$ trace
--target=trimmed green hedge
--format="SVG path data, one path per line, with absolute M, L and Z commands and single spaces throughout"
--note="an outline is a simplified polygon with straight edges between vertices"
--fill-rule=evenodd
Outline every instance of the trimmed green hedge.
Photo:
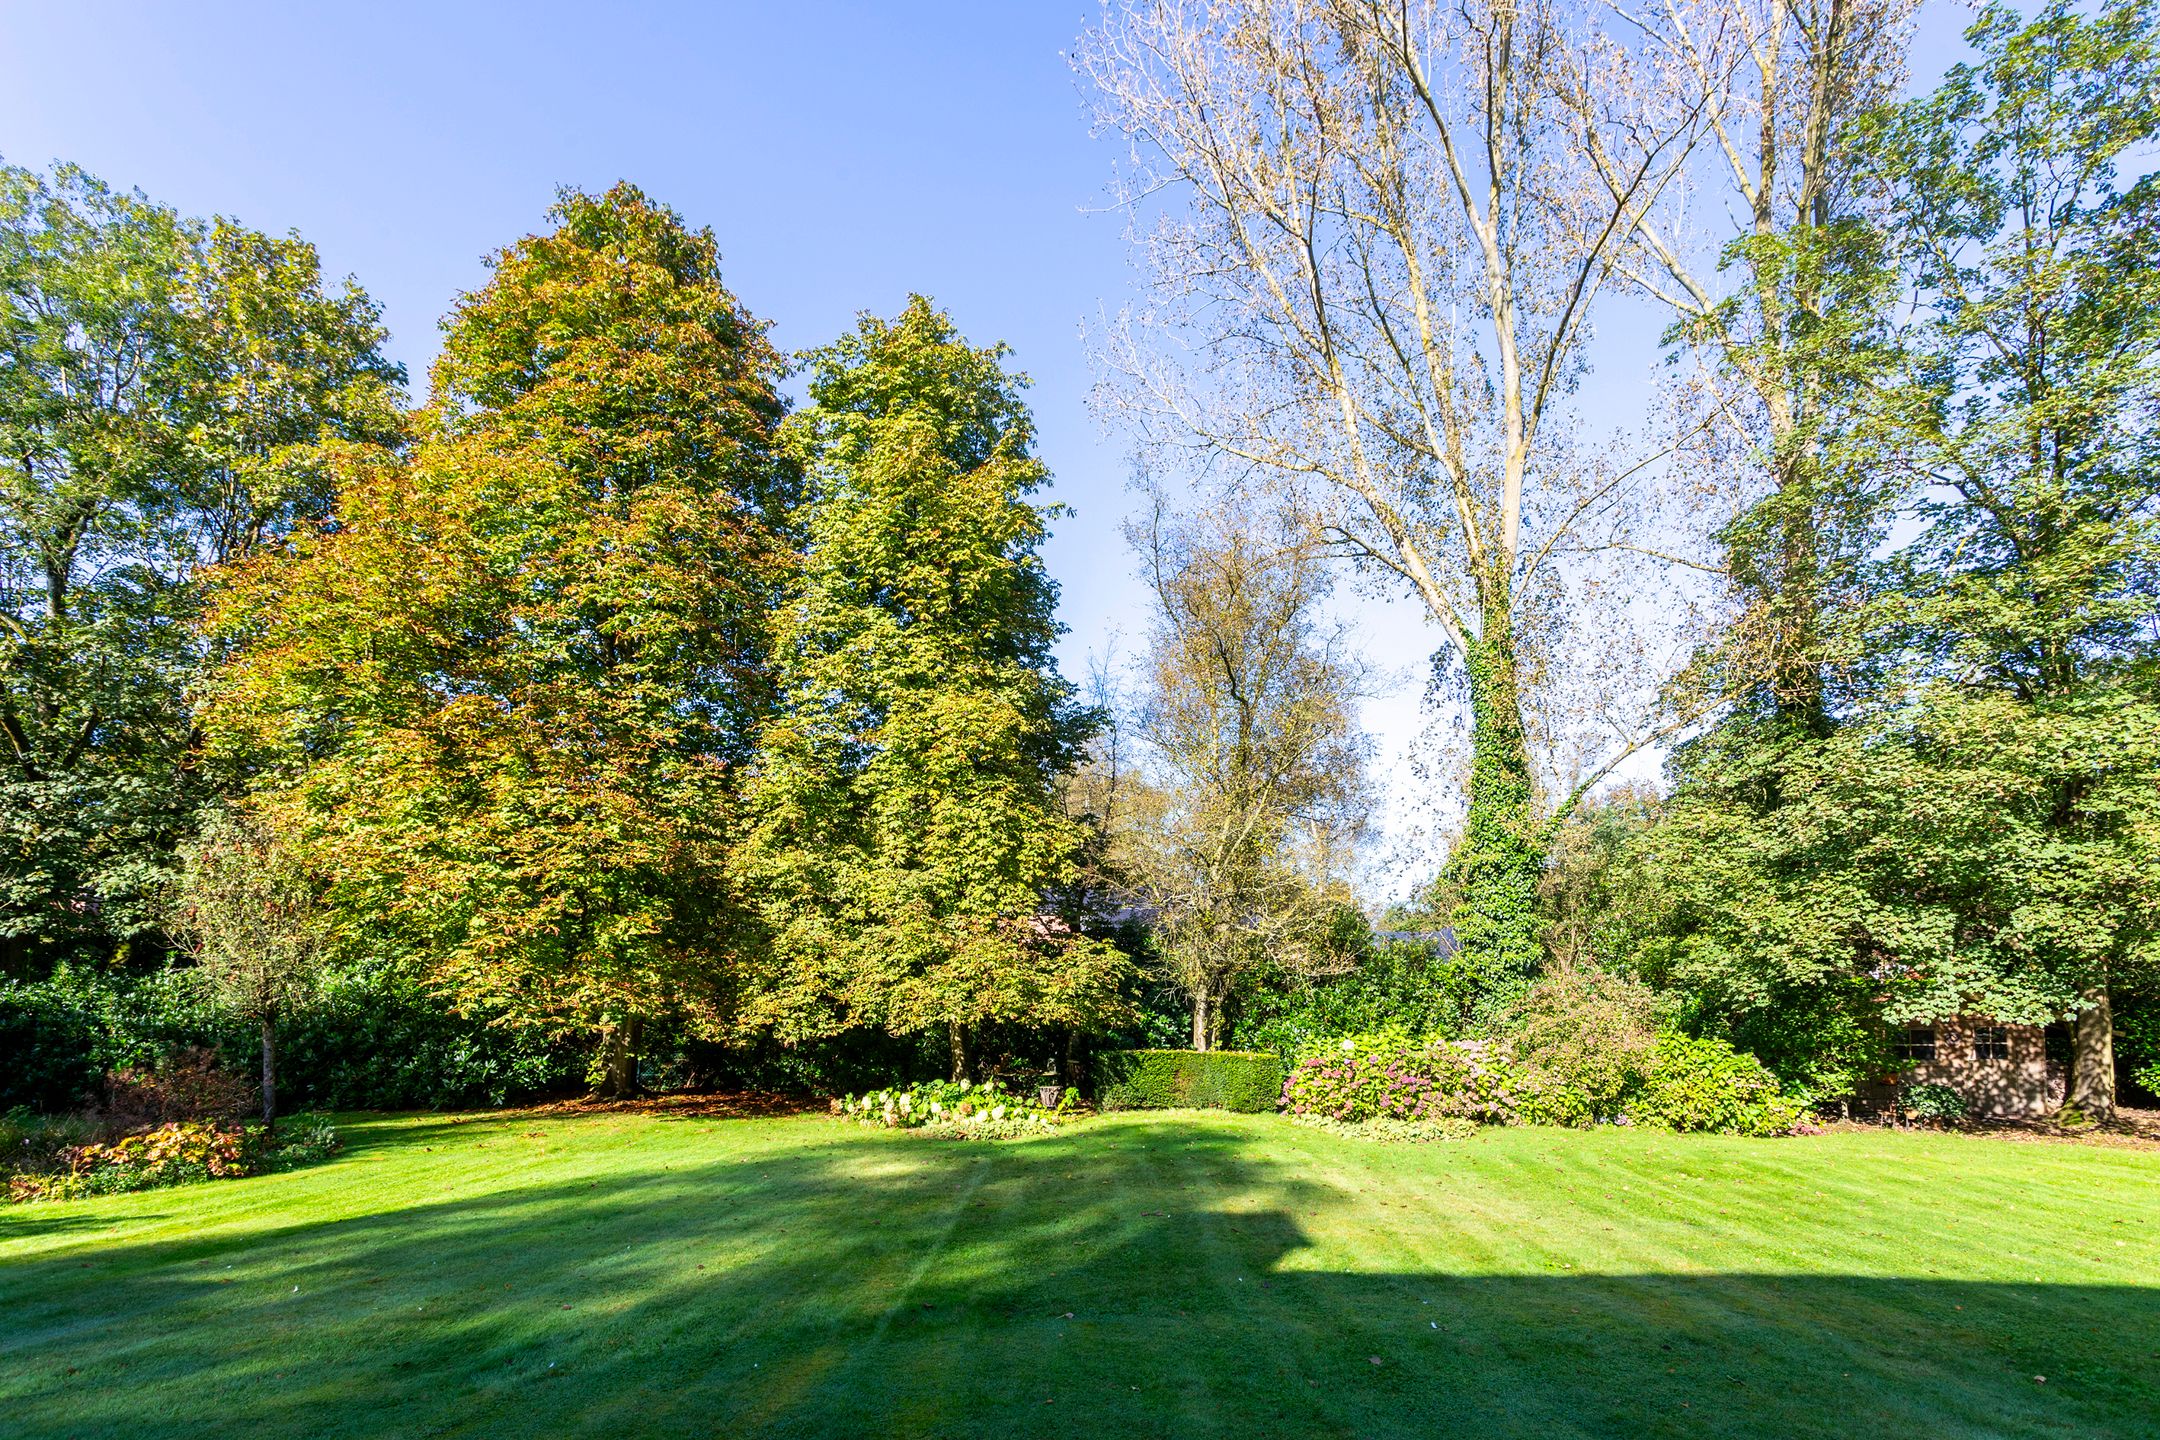
M 1097 1099 L 1104 1109 L 1170 1108 L 1216 1108 L 1250 1113 L 1275 1110 L 1281 1098 L 1285 1075 L 1281 1059 L 1271 1052 L 1158 1050 L 1103 1051 L 1094 1058 Z

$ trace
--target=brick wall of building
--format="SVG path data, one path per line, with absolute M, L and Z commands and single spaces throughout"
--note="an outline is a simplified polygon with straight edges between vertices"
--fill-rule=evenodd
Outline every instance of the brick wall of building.
M 1905 1082 L 1946 1084 L 1965 1096 L 1975 1116 L 2015 1117 L 2048 1114 L 2061 1104 L 2062 1078 L 2049 1071 L 2043 1027 L 2028 1025 L 1997 1026 L 2007 1043 L 2008 1058 L 1979 1058 L 1980 1033 L 1993 1022 L 1968 1018 L 1934 1025 L 1935 1059 L 1913 1061 Z

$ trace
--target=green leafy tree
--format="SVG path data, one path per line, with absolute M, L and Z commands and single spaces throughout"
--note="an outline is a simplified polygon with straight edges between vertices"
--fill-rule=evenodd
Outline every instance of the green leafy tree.
M 1845 635 L 1856 681 L 1831 727 L 1762 727 L 1743 715 L 1682 753 L 1677 794 L 1641 847 L 1644 914 L 1659 917 L 1638 954 L 1657 976 L 1691 993 L 1703 1028 L 1724 1028 L 1787 1066 L 1817 1065 L 1822 1083 L 1881 1064 L 1867 1020 L 1926 1020 L 1973 1012 L 2029 1023 L 2075 1017 L 2071 1102 L 2101 1115 L 2114 1105 L 2109 994 L 2151 972 L 2160 868 L 2160 725 L 2152 626 L 2156 594 L 2154 413 L 2160 408 L 2160 290 L 2154 265 L 2160 181 L 2118 184 L 2116 168 L 2160 130 L 2160 47 L 2150 6 L 2130 0 L 2087 15 L 2058 4 L 2025 21 L 2001 7 L 1985 11 L 1968 34 L 1979 55 L 1931 95 L 1877 115 L 1865 140 L 1888 250 L 1917 301 L 1898 364 L 1850 433 L 1896 476 L 1916 538 L 1876 571 Z
M 1656 154 L 1666 132 L 1647 120 L 1661 113 L 1685 114 L 1693 184 L 1669 186 L 1623 217 L 1633 240 L 1621 270 L 1673 322 L 1666 339 L 1705 361 L 1715 416 L 1703 469 L 1737 481 L 1745 501 L 1717 536 L 1717 565 L 1734 621 L 1696 659 L 1688 684 L 1776 727 L 1824 734 L 1840 702 L 1837 631 L 1862 592 L 1858 577 L 1881 532 L 1884 487 L 1875 467 L 1852 461 L 1853 414 L 1883 363 L 1884 320 L 1894 283 L 1871 212 L 1862 136 L 1871 113 L 1902 89 L 1912 0 L 1651 0 L 1617 32 L 1571 45 L 1555 80 L 1580 119 L 1583 145 L 1599 184 L 1618 193 Z
M 550 233 L 528 237 L 496 256 L 492 280 L 454 310 L 411 455 L 352 447 L 338 456 L 338 523 L 235 567 L 216 618 L 239 655 L 211 688 L 205 713 L 220 749 L 258 768 L 261 802 L 307 843 L 335 882 L 326 899 L 351 944 L 405 957 L 460 1004 L 602 1039 L 604 1089 L 633 1091 L 644 1020 L 667 1013 L 709 1032 L 723 1024 L 734 932 L 724 899 L 727 828 L 768 691 L 766 613 L 794 553 L 779 527 L 792 499 L 791 471 L 775 447 L 782 360 L 720 278 L 715 240 L 626 184 L 600 195 L 564 191 Z
M 276 1115 L 276 1038 L 278 1021 L 314 993 L 323 969 L 323 918 L 316 903 L 319 887 L 296 852 L 256 818 L 218 810 L 182 848 L 182 865 L 170 889 L 164 916 L 166 928 L 192 956 L 216 999 L 258 1027 L 261 1041 L 261 1103 L 265 1127 L 274 1127 Z
M 197 739 L 185 693 L 211 657 L 194 629 L 208 571 L 328 514 L 322 455 L 325 442 L 396 439 L 402 372 L 382 358 L 378 308 L 354 286 L 326 289 L 314 249 L 298 237 L 269 238 L 224 220 L 203 225 L 62 165 L 48 178 L 0 165 L 0 962 L 122 947 L 155 926 L 149 899 L 170 869 L 176 845 L 214 785 L 192 756 Z
M 1900 557 L 1884 617 L 1902 655 L 1931 683 L 1929 702 L 1950 729 L 2027 736 L 2033 778 L 2044 786 L 2050 850 L 2011 870 L 2013 884 L 2076 878 L 2084 893 L 2039 951 L 2061 983 L 2077 988 L 2070 1103 L 2100 1115 L 2114 1109 L 2109 989 L 2152 958 L 2151 880 L 2159 871 L 2150 804 L 2114 791 L 2124 775 L 2160 778 L 2149 737 L 2160 732 L 2152 624 L 2160 583 L 2160 175 L 2123 183 L 2120 166 L 2141 163 L 2160 134 L 2160 12 L 2147 0 L 2111 0 L 2092 14 L 2058 0 L 2028 19 L 1993 4 L 1967 33 L 1980 59 L 1954 69 L 1936 93 L 1889 113 L 1874 140 L 1895 236 L 1926 318 L 1912 340 L 1924 385 L 1896 441 L 1928 486 L 1916 510 L 1924 535 Z
M 1038 556 L 1052 512 L 1027 498 L 1047 481 L 1018 379 L 1002 369 L 1003 350 L 970 348 L 945 316 L 919 296 L 892 322 L 866 317 L 851 335 L 809 356 L 811 405 L 790 422 L 790 442 L 809 483 L 806 561 L 799 589 L 780 617 L 775 669 L 784 699 L 759 758 L 743 876 L 770 932 L 770 962 L 749 1019 L 793 1038 L 870 1024 L 897 1033 L 946 1032 L 956 1078 L 968 1067 L 968 1033 L 982 1024 L 1086 1025 L 1114 1015 L 1128 965 L 1111 946 L 1077 936 L 1046 912 L 1054 893 L 1071 881 L 1085 827 L 1062 808 L 1057 779 L 1072 765 L 1092 723 L 1053 663 L 1055 589 Z

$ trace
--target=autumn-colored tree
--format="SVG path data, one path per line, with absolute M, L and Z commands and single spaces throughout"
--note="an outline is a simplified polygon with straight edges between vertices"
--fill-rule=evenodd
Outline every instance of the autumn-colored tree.
M 751 1018 L 787 1036 L 873 1025 L 898 1033 L 944 1030 L 957 1076 L 966 1069 L 969 1030 L 988 1021 L 1078 1026 L 1112 1015 L 1127 965 L 1112 948 L 1075 935 L 1044 911 L 1052 890 L 1069 880 L 1084 827 L 1060 807 L 1056 779 L 1072 762 L 1089 723 L 1051 657 L 1056 591 L 1038 558 L 1050 512 L 1027 498 L 1047 481 L 1017 378 L 1002 369 L 1003 350 L 970 348 L 945 316 L 918 296 L 895 321 L 865 318 L 854 333 L 809 357 L 811 406 L 789 422 L 810 490 L 807 557 L 800 587 L 782 615 L 775 667 L 785 698 L 760 757 L 744 876 L 770 930 L 770 967 Z
M 557 227 L 502 251 L 489 284 L 456 306 L 410 455 L 354 448 L 339 455 L 337 523 L 235 567 L 218 606 L 217 626 L 242 652 L 210 691 L 205 715 L 219 748 L 260 766 L 261 801 L 336 879 L 327 898 L 349 940 L 413 956 L 449 995 L 604 1037 L 604 1088 L 634 1090 L 641 1023 L 662 1012 L 717 1026 L 728 981 L 725 832 L 766 691 L 764 618 L 793 553 L 776 528 L 792 500 L 790 469 L 775 448 L 782 360 L 720 278 L 715 240 L 626 184 L 598 196 L 566 190 L 551 215 Z
M 195 629 L 209 570 L 329 513 L 323 442 L 393 443 L 399 435 L 401 370 L 383 358 L 378 307 L 355 286 L 327 287 L 314 248 L 297 237 L 268 237 L 226 220 L 200 223 L 64 165 L 47 176 L 0 165 L 0 967 L 42 964 L 71 953 L 113 954 L 156 926 L 155 896 L 215 778 L 196 762 L 187 690 L 212 657 Z
M 1326 561 L 1293 518 L 1219 506 L 1185 517 L 1166 513 L 1160 497 L 1148 523 L 1130 531 L 1156 599 L 1136 718 L 1149 765 L 1123 785 L 1122 803 L 1106 818 L 1111 866 L 1126 893 L 1153 912 L 1153 945 L 1165 973 L 1191 1000 L 1193 1048 L 1215 1049 L 1225 1028 L 1225 1005 L 1240 983 L 1266 972 L 1310 976 L 1351 967 L 1354 903 L 1346 873 L 1370 803 L 1363 770 L 1366 746 L 1354 712 L 1360 677 L 1343 633 L 1326 625 L 1319 612 L 1328 592 Z

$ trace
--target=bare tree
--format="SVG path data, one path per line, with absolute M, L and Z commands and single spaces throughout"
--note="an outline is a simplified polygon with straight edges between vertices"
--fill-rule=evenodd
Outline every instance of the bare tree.
M 1219 508 L 1188 517 L 1170 516 L 1158 494 L 1150 518 L 1131 533 L 1157 600 L 1137 719 L 1149 766 L 1126 782 L 1110 831 L 1112 865 L 1154 916 L 1156 944 L 1167 971 L 1191 999 L 1193 1048 L 1213 1049 L 1221 1037 L 1224 1001 L 1242 976 L 1268 966 L 1308 975 L 1348 965 L 1341 922 L 1353 906 L 1347 876 L 1352 846 L 1363 828 L 1369 798 L 1364 776 L 1365 742 L 1354 715 L 1359 679 L 1342 631 L 1326 626 L 1319 611 L 1328 589 L 1324 561 L 1295 525 L 1277 517 Z
M 1868 341 L 1888 310 L 1890 274 L 1875 250 L 1853 144 L 1855 125 L 1901 86 L 1914 0 L 1652 0 L 1640 6 L 1607 0 L 1617 36 L 1589 49 L 1557 74 L 1597 180 L 1632 224 L 1620 267 L 1627 280 L 1670 311 L 1678 337 L 1707 362 L 1722 453 L 1755 482 L 1741 487 L 1724 540 L 1724 568 L 1740 610 L 1707 678 L 1724 692 L 1762 688 L 1779 714 L 1807 731 L 1826 725 L 1823 613 L 1874 537 L 1867 465 L 1834 463 L 1834 433 L 1868 364 Z M 1670 152 L 1665 135 L 1681 119 L 1700 127 L 1694 167 L 1648 206 L 1628 205 L 1643 165 Z
M 1152 281 L 1153 305 L 1112 336 L 1113 402 L 1150 443 L 1189 447 L 1297 498 L 1327 542 L 1413 590 L 1467 675 L 1473 748 L 1468 816 L 1450 865 L 1464 897 L 1455 918 L 1466 948 L 1525 969 L 1536 962 L 1534 895 L 1547 824 L 1664 728 L 1645 713 L 1606 716 L 1612 733 L 1539 823 L 1524 695 L 1571 602 L 1567 566 L 1590 550 L 1614 554 L 1661 452 L 1622 456 L 1577 443 L 1570 397 L 1582 375 L 1591 310 L 1640 220 L 1687 165 L 1699 118 L 1684 111 L 1636 134 L 1625 174 L 1594 172 L 1582 154 L 1581 115 L 1569 102 L 1588 44 L 1589 11 L 1566 12 L 1557 0 L 1133 0 L 1112 6 L 1078 62 L 1100 95 L 1100 122 L 1131 140 L 1123 191 Z

